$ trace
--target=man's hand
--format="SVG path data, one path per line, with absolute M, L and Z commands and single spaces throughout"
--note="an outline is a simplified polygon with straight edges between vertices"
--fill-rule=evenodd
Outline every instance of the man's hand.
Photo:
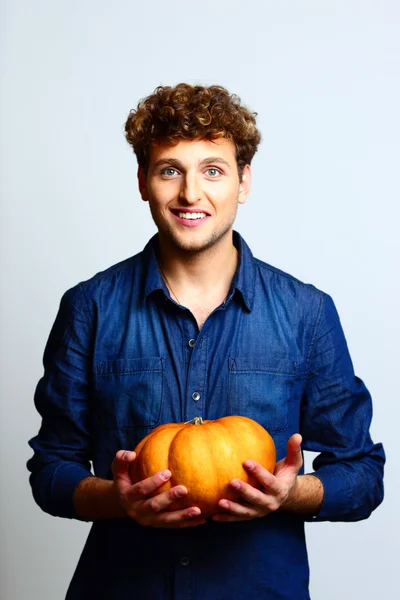
M 112 470 L 114 477 L 114 482 L 119 502 L 129 517 L 142 525 L 165 528 L 184 528 L 197 526 L 205 523 L 206 519 L 200 517 L 201 512 L 198 507 L 192 507 L 181 510 L 169 511 L 172 504 L 187 494 L 187 490 L 183 485 L 176 486 L 155 496 L 149 496 L 171 478 L 171 472 L 167 470 L 156 473 L 155 475 L 133 485 L 129 470 L 129 464 L 137 458 L 134 452 L 119 450 L 116 455 L 112 465 Z
M 255 461 L 249 460 L 244 463 L 244 467 L 260 482 L 262 489 L 260 490 L 238 479 L 231 480 L 230 486 L 239 492 L 243 498 L 243 503 L 235 502 L 225 499 L 221 499 L 218 504 L 222 508 L 228 512 L 224 513 L 217 513 L 212 517 L 214 521 L 241 521 L 261 517 L 275 511 L 291 501 L 291 497 L 295 494 L 298 483 L 298 473 L 303 463 L 301 448 L 302 438 L 300 434 L 295 434 L 288 440 L 287 449 L 287 456 L 277 463 L 274 474 L 272 474 Z

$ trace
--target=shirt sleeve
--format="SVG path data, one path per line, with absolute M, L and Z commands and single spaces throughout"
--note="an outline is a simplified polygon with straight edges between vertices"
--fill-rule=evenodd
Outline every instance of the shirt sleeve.
M 59 310 L 46 345 L 43 359 L 44 375 L 40 380 L 35 391 L 35 405 L 42 418 L 42 423 L 38 434 L 28 442 L 34 452 L 33 457 L 27 462 L 34 499 L 43 510 L 55 516 L 80 519 L 73 508 L 73 495 L 75 488 L 82 479 L 92 476 L 90 463 L 91 455 L 91 439 L 89 429 L 89 361 L 90 339 L 89 315 L 84 303 L 83 292 L 79 285 L 65 293 L 61 301 Z
M 383 476 L 385 456 L 382 444 L 374 444 L 369 431 L 372 415 L 372 405 L 370 393 L 363 382 L 355 374 L 340 320 L 332 298 L 326 294 L 322 294 L 318 315 L 308 357 L 308 379 L 302 403 L 301 430 L 303 437 L 303 449 L 320 453 L 313 462 L 314 475 L 322 481 L 324 489 L 324 500 L 318 515 L 305 520 L 312 521 L 355 521 L 367 518 L 383 499 Z

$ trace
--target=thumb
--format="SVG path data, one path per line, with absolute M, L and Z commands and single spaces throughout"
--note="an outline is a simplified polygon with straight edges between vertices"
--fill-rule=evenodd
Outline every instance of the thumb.
M 301 449 L 302 436 L 299 434 L 293 434 L 289 439 L 287 445 L 287 451 L 286 462 L 287 466 L 294 468 L 298 471 L 303 464 L 303 459 Z
M 136 457 L 136 453 L 132 451 L 120 450 L 116 454 L 111 467 L 115 482 L 126 487 L 129 485 L 129 487 L 133 485 L 133 483 L 130 472 L 130 467 Z

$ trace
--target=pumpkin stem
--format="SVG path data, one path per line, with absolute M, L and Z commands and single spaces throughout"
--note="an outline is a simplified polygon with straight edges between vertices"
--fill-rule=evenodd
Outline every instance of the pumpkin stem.
M 185 423 L 186 424 L 198 425 L 202 425 L 204 423 L 203 420 L 201 416 L 197 417 L 196 417 L 192 420 Z

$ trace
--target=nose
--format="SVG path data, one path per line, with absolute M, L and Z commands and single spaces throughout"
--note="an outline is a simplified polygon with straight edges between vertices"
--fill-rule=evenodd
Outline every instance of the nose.
M 182 202 L 189 204 L 194 204 L 202 199 L 202 191 L 199 180 L 195 173 L 186 173 L 182 180 L 182 186 L 180 191 L 179 198 Z

